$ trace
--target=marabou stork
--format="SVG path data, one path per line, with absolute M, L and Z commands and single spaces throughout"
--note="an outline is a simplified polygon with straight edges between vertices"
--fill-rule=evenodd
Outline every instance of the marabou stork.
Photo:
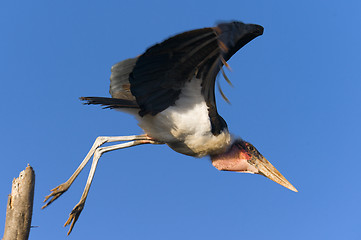
M 149 48 L 140 56 L 122 61 L 114 65 L 111 70 L 110 85 L 110 93 L 113 98 L 99 97 L 81 97 L 88 104 L 99 104 L 109 108 L 121 110 L 134 115 L 143 131 L 144 135 L 124 136 L 98 137 L 85 158 L 73 174 L 66 182 L 51 190 L 51 194 L 45 197 L 43 208 L 49 205 L 66 191 L 93 155 L 93 160 L 84 191 L 79 202 L 72 211 L 65 225 L 70 224 L 69 234 L 83 209 L 99 158 L 105 152 L 116 150 L 143 144 L 166 144 L 175 151 L 183 154 L 200 158 L 209 155 L 213 165 L 219 170 L 254 173 L 262 175 L 297 193 L 296 188 L 292 186 L 272 164 L 266 160 L 254 146 L 240 138 L 234 139 L 228 130 L 225 120 L 218 114 L 217 110 L 214 90 L 216 78 L 223 65 L 228 66 L 227 61 L 243 46 L 258 36 L 263 35 L 263 27 L 255 24 L 247 24 L 235 22 L 221 23 L 214 27 L 198 29 L 179 34 Z M 126 142 L 110 146 L 100 147 L 106 142 Z

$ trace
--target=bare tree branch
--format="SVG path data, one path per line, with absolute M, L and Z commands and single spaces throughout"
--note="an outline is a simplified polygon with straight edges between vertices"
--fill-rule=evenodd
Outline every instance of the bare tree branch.
M 25 170 L 21 171 L 18 178 L 14 179 L 12 183 L 12 189 L 11 193 L 8 197 L 7 210 L 6 215 L 5 228 L 4 233 L 3 240 L 28 240 L 30 230 L 32 214 L 34 193 L 35 179 L 35 174 L 32 168 L 28 165 Z

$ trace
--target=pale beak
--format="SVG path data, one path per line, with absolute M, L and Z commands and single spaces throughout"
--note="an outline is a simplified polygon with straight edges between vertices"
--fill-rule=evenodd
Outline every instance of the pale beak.
M 262 175 L 279 184 L 295 192 L 299 192 L 298 191 L 281 173 L 266 159 L 262 156 L 259 158 L 252 158 L 249 162 L 251 165 L 258 169 L 258 170 L 259 171 L 254 173 Z

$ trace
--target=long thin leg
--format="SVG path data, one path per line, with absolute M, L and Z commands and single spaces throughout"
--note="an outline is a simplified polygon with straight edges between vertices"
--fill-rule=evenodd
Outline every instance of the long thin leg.
M 84 207 L 85 202 L 92 182 L 98 162 L 99 159 L 103 153 L 115 150 L 120 149 L 126 148 L 139 145 L 142 144 L 148 144 L 150 143 L 155 144 L 159 144 L 160 143 L 150 140 L 134 140 L 136 141 L 131 141 L 126 143 L 118 144 L 110 146 L 105 147 L 97 148 L 94 153 L 93 160 L 91 167 L 85 187 L 83 193 L 79 202 L 78 203 L 73 209 L 67 221 L 64 226 L 66 226 L 70 224 L 70 228 L 68 232 L 68 236 L 70 234 L 78 218 Z
M 96 150 L 98 148 L 102 145 L 108 142 L 126 141 L 145 140 L 152 140 L 146 135 L 133 135 L 131 136 L 115 136 L 113 137 L 109 136 L 105 136 L 97 137 L 92 147 L 84 159 L 72 175 L 67 181 L 51 190 L 51 194 L 45 197 L 44 203 L 46 202 L 42 208 L 43 209 L 49 205 L 58 198 L 65 192 L 67 191 L 73 182 L 86 165 Z

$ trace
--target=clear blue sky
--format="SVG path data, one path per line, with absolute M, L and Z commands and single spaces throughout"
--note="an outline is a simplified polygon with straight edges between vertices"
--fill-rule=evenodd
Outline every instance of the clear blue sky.
M 148 47 L 174 34 L 197 28 L 212 26 L 219 20 L 236 20 L 264 25 L 265 33 L 239 51 L 229 62 L 233 70 L 227 74 L 236 88 L 231 88 L 223 81 L 223 90 L 233 104 L 228 105 L 218 96 L 219 112 L 227 122 L 231 131 L 254 144 L 285 176 L 300 192 L 294 193 L 261 176 L 216 171 L 207 158 L 196 159 L 175 153 L 166 146 L 144 146 L 108 153 L 101 158 L 86 205 L 69 239 L 250 239 L 361 239 L 361 180 L 360 176 L 361 160 L 361 25 L 361 1 L 238 1 L 183 1 L 0 1 L 0 123 L 1 135 L 0 202 L 1 236 L 3 230 L 7 197 L 10 192 L 11 182 L 28 163 L 36 170 L 36 184 L 32 225 L 40 227 L 32 229 L 30 239 L 66 239 L 67 228 L 62 227 L 74 205 L 79 201 L 89 170 L 89 165 L 82 173 L 69 191 L 45 210 L 41 210 L 42 200 L 49 190 L 66 180 L 82 160 L 98 135 L 126 135 L 142 133 L 133 117 L 118 112 L 80 104 L 79 96 L 108 96 L 110 67 L 118 61 L 141 54 Z

